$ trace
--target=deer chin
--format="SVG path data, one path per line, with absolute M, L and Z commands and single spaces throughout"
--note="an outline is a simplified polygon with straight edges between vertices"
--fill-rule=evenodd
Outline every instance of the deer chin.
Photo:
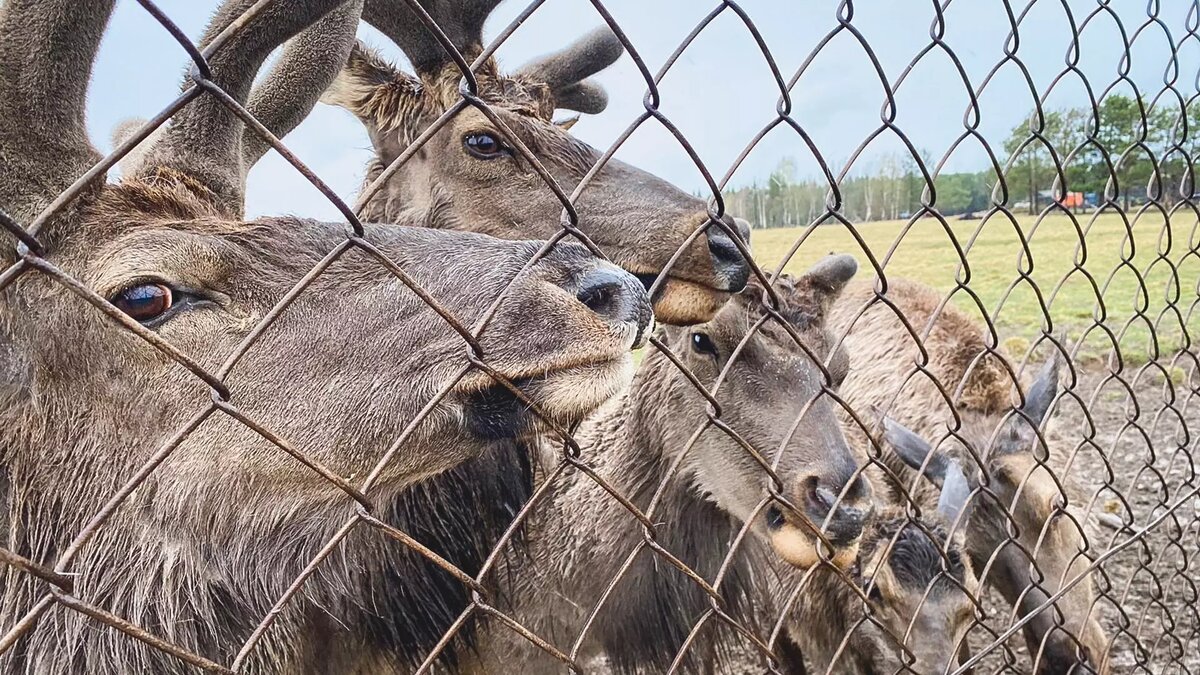
M 825 548 L 828 553 L 828 547 L 806 529 L 789 524 L 769 532 L 768 535 L 771 546 L 779 557 L 792 566 L 802 569 L 808 569 L 826 560 L 839 569 L 846 570 L 851 568 L 858 556 L 859 544 L 857 540 L 846 546 L 841 547 L 830 555 L 821 555 L 820 548 Z
M 522 392 L 556 423 L 561 426 L 574 425 L 625 389 L 631 381 L 635 369 L 631 352 L 627 352 L 618 357 L 607 361 L 568 368 L 552 372 L 540 377 L 525 381 L 521 386 Z
M 657 321 L 671 325 L 694 325 L 712 320 L 732 295 L 731 291 L 724 291 L 692 281 L 668 275 L 661 284 L 653 300 L 653 310 Z M 655 274 L 637 274 L 639 279 L 648 290 L 658 278 Z
M 555 426 L 565 428 L 573 426 L 626 388 L 632 380 L 634 369 L 632 353 L 625 352 L 606 360 L 552 370 L 537 375 L 513 379 L 513 385 L 542 413 L 537 415 L 529 404 L 517 397 L 509 388 L 494 382 L 466 395 L 464 403 L 466 428 L 477 437 L 492 440 L 538 437 Z

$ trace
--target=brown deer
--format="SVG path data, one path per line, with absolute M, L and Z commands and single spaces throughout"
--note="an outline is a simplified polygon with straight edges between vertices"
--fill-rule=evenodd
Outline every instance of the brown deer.
M 500 0 L 421 0 L 424 7 L 467 61 L 481 60 L 474 72 L 478 98 L 487 104 L 489 112 L 465 105 L 417 151 L 408 155 L 411 144 L 433 123 L 460 103 L 461 70 L 403 2 L 396 0 L 369 0 L 362 16 L 398 44 L 414 65 L 415 76 L 399 70 L 361 44 L 356 45 L 343 72 L 322 99 L 352 111 L 367 128 L 376 153 L 367 170 L 366 185 L 385 179 L 379 190 L 368 189 L 361 209 L 368 220 L 417 220 L 437 228 L 473 230 L 504 238 L 545 239 L 559 232 L 563 205 L 525 155 L 529 152 L 567 194 L 579 190 L 574 199 L 579 228 L 616 263 L 639 276 L 652 291 L 656 317 L 664 323 L 687 324 L 709 320 L 729 296 L 743 288 L 750 272 L 741 241 L 750 236 L 746 223 L 727 216 L 713 222 L 705 203 L 659 178 L 612 158 L 596 169 L 601 154 L 567 132 L 570 124 L 553 121 L 556 109 L 598 114 L 608 102 L 603 89 L 587 78 L 611 64 L 622 54 L 623 46 L 607 26 L 511 75 L 502 73 L 494 57 L 483 52 L 482 26 Z M 402 155 L 403 163 L 389 168 Z
M 868 512 L 871 492 L 842 437 L 826 387 L 834 387 L 845 371 L 845 355 L 834 349 L 824 327 L 824 312 L 856 269 L 853 257 L 834 255 L 795 280 L 780 279 L 776 285 L 783 322 L 767 315 L 756 281 L 704 325 L 667 329 L 666 344 L 716 397 L 721 419 L 740 439 L 706 422 L 706 403 L 694 385 L 662 351 L 648 354 L 627 393 L 584 423 L 577 436 L 594 471 L 656 524 L 656 542 L 711 583 L 729 555 L 735 556 L 719 588 L 730 616 L 753 620 L 772 595 L 767 583 L 774 558 L 806 567 L 818 560 L 814 532 L 821 528 L 836 564 L 849 565 Z M 666 672 L 711 600 L 699 585 L 644 544 L 642 523 L 591 477 L 575 471 L 553 483 L 547 504 L 530 524 L 528 546 L 497 573 L 511 616 L 568 655 L 578 639 L 580 665 L 601 654 L 617 672 Z M 513 662 L 529 673 L 562 671 L 563 664 L 497 621 L 482 638 L 480 671 L 497 673 Z M 743 637 L 710 627 L 687 651 L 682 672 L 732 672 Z M 780 477 L 783 495 L 798 511 L 770 500 L 768 472 L 741 442 L 755 449 Z M 728 547 L 747 522 L 750 534 L 733 555 Z M 619 577 L 609 596 L 605 591 Z
M 939 518 L 913 518 L 894 505 L 878 509 L 863 533 L 853 576 L 861 581 L 857 590 L 825 565 L 817 566 L 799 583 L 798 598 L 789 617 L 787 636 L 799 648 L 808 673 L 889 675 L 904 672 L 937 674 L 954 671 L 966 651 L 966 634 L 973 620 L 978 584 L 959 536 L 949 537 L 946 521 L 953 522 L 968 492 L 950 489 L 944 494 L 951 498 L 939 500 Z
M 387 515 L 398 494 L 473 457 L 504 455 L 516 440 L 577 422 L 629 381 L 631 347 L 642 343 L 651 311 L 645 291 L 635 278 L 576 244 L 562 243 L 543 253 L 541 243 L 386 224 L 352 228 L 293 217 L 242 219 L 246 158 L 257 152 L 243 137 L 243 121 L 215 93 L 201 92 L 175 114 L 122 182 L 108 185 L 83 123 L 90 69 L 114 3 L 110 0 L 5 0 L 0 7 L 0 209 L 18 223 L 34 223 L 0 276 L 0 477 L 5 568 L 0 573 L 0 668 L 6 672 L 172 673 L 189 670 L 179 658 L 210 669 L 234 665 L 239 672 L 407 672 L 425 636 L 393 620 L 411 608 L 404 589 L 412 550 L 362 520 Z M 345 28 L 327 39 L 352 40 L 355 16 L 340 14 L 340 0 L 259 4 L 232 0 L 220 8 L 200 45 L 222 44 L 206 57 L 211 79 L 236 105 L 249 101 L 255 75 L 272 49 L 323 18 Z M 341 538 L 334 555 L 275 614 L 276 605 L 326 543 Z M 420 288 L 463 327 L 477 327 L 478 359 L 468 360 L 468 340 L 413 289 Z M 316 73 L 304 90 L 288 93 L 295 106 L 314 100 L 325 84 Z M 47 211 L 47 205 L 78 181 L 77 197 Z M 304 115 L 268 118 L 281 132 Z M 26 572 L 33 565 L 55 570 L 48 582 Z M 97 623 L 106 611 L 133 625 Z M 160 650 L 137 627 L 174 646 Z
M 1058 392 L 1057 360 L 1052 360 L 1025 392 L 1022 406 L 1011 405 L 1015 370 L 1002 353 L 989 350 L 985 331 L 967 314 L 944 302 L 936 290 L 907 280 L 890 279 L 885 297 L 895 308 L 879 301 L 870 283 L 852 284 L 830 313 L 831 331 L 842 336 L 851 360 L 850 372 L 840 392 L 856 410 L 879 409 L 887 415 L 885 462 L 919 503 L 932 508 L 935 490 L 909 468 L 919 467 L 940 486 L 948 470 L 962 473 L 971 490 L 958 525 L 964 531 L 966 548 L 983 585 L 994 585 L 1016 610 L 1016 618 L 1032 617 L 1022 630 L 1038 674 L 1106 672 L 1107 638 L 1100 624 L 1093 577 L 1086 574 L 1090 564 L 1086 514 L 1062 466 L 1064 456 L 1046 452 L 1040 432 Z M 1044 610 L 1040 606 L 1083 574 L 1085 578 Z M 923 352 L 896 315 L 899 311 L 922 338 Z M 926 354 L 929 376 L 916 372 Z M 940 382 L 951 399 L 941 393 L 929 377 Z

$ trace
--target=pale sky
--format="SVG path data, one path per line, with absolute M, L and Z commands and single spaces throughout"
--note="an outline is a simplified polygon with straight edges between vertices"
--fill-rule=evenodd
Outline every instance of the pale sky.
M 774 117 L 779 93 L 763 55 L 739 17 L 728 8 L 695 40 L 661 83 L 662 111 L 687 137 L 718 181 L 758 131 Z M 186 56 L 134 0 L 120 0 L 97 62 L 90 97 L 89 126 L 97 146 L 109 150 L 109 131 L 128 116 L 150 117 L 177 94 Z M 855 149 L 879 126 L 883 89 L 869 58 L 850 32 L 843 30 L 814 60 L 791 91 L 794 118 L 809 134 L 837 174 Z M 896 123 L 919 149 L 939 159 L 961 133 L 969 97 L 949 58 L 939 50 L 925 56 L 898 91 Z M 363 168 L 371 153 L 367 136 L 353 116 L 322 104 L 284 142 L 349 202 L 360 187 Z M 826 34 L 839 26 L 836 0 L 744 0 L 740 4 L 758 28 L 787 82 Z M 931 0 L 859 0 L 851 23 L 872 47 L 889 82 L 894 82 L 916 54 L 929 44 L 934 5 Z M 654 73 L 698 23 L 719 3 L 715 0 L 605 0 L 605 5 Z M 959 59 L 973 88 L 1003 59 L 1008 22 L 1002 0 L 952 0 L 945 11 L 945 41 Z M 1022 24 L 1019 55 L 1040 95 L 1064 69 L 1072 34 L 1062 5 L 1070 6 L 1076 26 L 1099 5 L 1098 0 L 1036 0 Z M 603 21 L 589 0 L 548 0 L 497 52 L 502 65 L 515 69 L 532 57 L 559 48 Z M 248 215 L 287 214 L 338 219 L 333 207 L 273 151 L 250 173 Z M 610 107 L 598 116 L 584 116 L 572 132 L 603 151 L 641 114 L 647 86 L 628 54 L 598 77 L 610 94 Z M 651 119 L 620 148 L 617 157 L 668 178 L 690 192 L 704 189 L 704 181 L 686 153 L 668 132 Z M 1112 1 L 1130 40 L 1142 28 L 1131 51 L 1130 77 L 1148 97 L 1161 92 L 1170 44 L 1160 26 L 1147 24 L 1145 0 Z M 996 75 L 981 99 L 981 130 L 998 151 L 1009 130 L 1028 116 L 1032 100 L 1020 69 L 1011 61 Z M 1119 76 L 1123 40 L 1115 22 L 1106 15 L 1090 23 L 1080 38 L 1080 67 L 1098 96 Z M 763 181 L 783 157 L 795 156 L 801 176 L 816 175 L 816 165 L 805 145 L 791 128 L 780 127 L 763 139 L 731 179 L 734 186 Z M 159 4 L 191 37 L 199 36 L 217 0 L 159 0 Z M 1200 46 L 1192 37 L 1180 47 L 1178 87 L 1184 97 L 1195 95 Z M 1178 45 L 1185 31 L 1191 0 L 1160 0 L 1160 17 Z M 987 157 L 977 142 L 967 141 L 950 156 L 947 172 L 984 169 Z M 1070 75 L 1054 88 L 1048 106 L 1079 106 L 1087 97 L 1078 77 Z M 855 166 L 866 170 L 875 157 L 903 151 L 902 143 L 890 131 L 872 142 Z M 527 0 L 506 0 L 489 20 L 485 35 L 495 36 L 528 5 Z M 400 54 L 376 32 L 364 26 L 359 37 L 400 61 Z M 1018 15 L 1027 2 L 1010 0 Z M 1132 95 L 1128 84 L 1114 90 Z

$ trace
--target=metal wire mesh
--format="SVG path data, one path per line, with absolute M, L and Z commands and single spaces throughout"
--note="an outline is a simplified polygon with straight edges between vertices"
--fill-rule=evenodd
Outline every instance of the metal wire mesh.
M 49 612 L 78 612 L 200 669 L 231 673 L 243 668 L 282 611 L 300 597 L 354 531 L 372 527 L 441 569 L 466 595 L 456 619 L 437 643 L 416 657 L 420 673 L 458 667 L 445 656 L 480 627 L 526 641 L 572 671 L 602 669 L 620 655 L 589 661 L 587 640 L 605 620 L 605 610 L 639 589 L 621 585 L 637 561 L 649 559 L 657 575 L 685 577 L 705 601 L 679 630 L 668 669 L 688 670 L 688 653 L 710 655 L 711 641 L 728 643 L 711 667 L 720 672 L 805 672 L 785 635 L 791 605 L 806 602 L 816 571 L 774 588 L 776 604 L 733 602 L 726 593 L 755 545 L 752 524 L 789 497 L 773 448 L 754 447 L 665 336 L 655 337 L 651 347 L 688 379 L 706 416 L 685 447 L 671 448 L 670 469 L 644 503 L 595 467 L 592 455 L 564 429 L 553 442 L 557 450 L 539 473 L 536 490 L 501 530 L 483 566 L 467 570 L 391 523 L 372 495 L 377 476 L 457 381 L 477 368 L 521 396 L 521 390 L 495 371 L 476 339 L 483 325 L 465 326 L 374 245 L 357 214 L 243 107 L 214 83 L 207 64 L 221 37 L 201 50 L 150 0 L 138 1 L 191 55 L 193 86 L 50 204 L 34 222 L 19 223 L 0 213 L 0 223 L 19 248 L 19 260 L 0 275 L 0 290 L 24 275 L 45 275 L 188 370 L 213 399 L 177 430 L 101 509 L 56 561 L 34 561 L 0 547 L 7 575 L 32 575 L 45 583 L 44 594 L 0 638 L 0 653 L 16 650 Z M 709 188 L 710 216 L 680 249 L 725 217 L 727 188 L 740 166 L 777 129 L 791 129 L 812 152 L 827 191 L 824 207 L 804 226 L 776 266 L 752 265 L 766 291 L 764 314 L 740 340 L 739 349 L 766 325 L 780 326 L 815 361 L 822 361 L 781 310 L 777 274 L 827 228 L 843 229 L 858 244 L 853 253 L 882 280 L 863 308 L 885 306 L 898 316 L 920 353 L 904 376 L 930 382 L 944 401 L 958 401 L 967 382 L 938 380 L 934 342 L 921 318 L 906 319 L 891 295 L 888 265 L 904 254 L 904 241 L 922 222 L 935 221 L 958 264 L 954 282 L 942 297 L 971 308 L 988 339 L 980 360 L 1003 353 L 999 315 L 1016 303 L 1039 315 L 1041 333 L 1011 356 L 1023 365 L 1054 351 L 1069 360 L 1054 433 L 1038 433 L 1055 454 L 1082 468 L 1058 479 L 1082 488 L 1082 506 L 1094 515 L 1109 509 L 1107 535 L 1078 519 L 1077 530 L 1088 533 L 1083 565 L 1048 590 L 1038 608 L 1017 614 L 986 589 L 967 588 L 973 610 L 966 632 L 971 655 L 951 672 L 1029 672 L 1035 658 L 1047 672 L 1061 672 L 1018 642 L 1023 626 L 1048 613 L 1077 585 L 1095 585 L 1089 613 L 1100 618 L 1107 636 L 1103 654 L 1092 653 L 1090 667 L 1132 672 L 1192 672 L 1198 669 L 1195 555 L 1198 494 L 1194 463 L 1200 357 L 1192 340 L 1200 299 L 1200 241 L 1194 191 L 1194 103 L 1200 95 L 1200 74 L 1180 73 L 1179 53 L 1200 44 L 1200 3 L 1148 3 L 1141 24 L 1131 25 L 1102 0 L 1077 15 L 1077 6 L 1050 0 L 1000 1 L 1010 30 L 994 68 L 980 82 L 970 79 L 945 35 L 949 0 L 934 3 L 928 43 L 906 64 L 882 63 L 856 23 L 856 3 L 844 0 L 832 16 L 813 17 L 797 5 L 796 16 L 826 22 L 830 31 L 791 74 L 779 64 L 748 11 L 729 0 L 715 5 L 656 72 L 647 64 L 602 0 L 591 0 L 597 14 L 616 32 L 645 82 L 644 108 L 573 191 L 559 185 L 530 148 L 514 146 L 563 205 L 560 232 L 541 249 L 543 254 L 568 237 L 582 241 L 598 255 L 609 254 L 580 231 L 575 202 L 614 155 L 643 125 L 660 125 L 686 151 Z M 38 236 L 45 223 L 72 206 L 88 185 L 185 106 L 205 95 L 218 98 L 333 203 L 351 225 L 346 237 L 274 306 L 216 371 L 206 369 L 164 338 L 125 316 L 84 283 L 60 270 Z M 139 487 L 201 424 L 221 414 L 239 422 L 341 489 L 354 511 L 273 606 L 230 646 L 233 659 L 193 652 L 75 592 L 74 558 Z M 361 481 L 340 477 L 237 407 L 227 376 L 268 327 L 338 259 L 353 249 L 365 253 L 431 305 L 464 342 L 470 365 L 434 394 Z M 631 550 L 609 551 L 618 571 L 569 637 L 541 635 L 504 609 L 514 601 L 503 574 L 519 574 L 523 531 L 555 516 L 551 505 L 569 481 L 594 481 L 639 532 Z M 659 86 L 687 49 L 721 16 L 742 22 L 779 89 L 774 114 L 719 179 L 665 112 Z M 768 487 L 746 524 L 735 524 L 714 547 L 715 557 L 698 565 L 662 542 L 661 532 L 677 514 L 661 505 L 697 440 L 705 433 L 726 434 L 754 461 Z M 884 94 L 879 123 L 840 167 L 826 157 L 793 113 L 798 81 L 832 40 L 852 37 L 879 75 Z M 903 142 L 919 175 L 920 200 L 886 251 L 874 246 L 847 213 L 842 187 L 872 142 L 883 135 Z M 898 122 L 897 95 L 913 70 L 936 53 L 954 63 L 969 102 L 958 139 L 938 158 L 925 159 Z M 1057 147 L 1047 131 L 1045 102 L 1068 80 L 1083 81 L 1096 116 L 1103 101 L 1124 86 L 1136 91 L 1138 133 L 1127 147 L 1108 146 L 1096 118 L 1071 147 Z M 994 188 L 976 229 L 956 229 L 942 212 L 937 178 L 957 148 L 970 140 L 991 156 Z M 997 73 L 1014 66 L 1024 74 L 1035 109 L 1027 133 L 1008 151 L 979 131 L 986 112 L 979 102 Z M 1036 90 L 1019 46 L 1032 8 L 1043 3 L 1062 7 L 1072 36 L 1061 71 L 1044 91 Z M 359 198 L 364 202 L 462 110 L 474 107 L 511 138 L 517 138 L 482 97 L 468 58 L 450 48 L 462 75 L 459 98 Z M 1101 21 L 1119 28 L 1125 56 L 1112 82 L 1090 81 L 1079 67 L 1080 35 Z M 1054 177 L 1052 195 L 1028 224 L 1017 220 L 1020 157 L 1035 146 L 1046 150 Z M 1083 153 L 1099 153 L 1107 184 L 1090 215 L 1077 213 L 1063 203 L 1073 188 L 1069 168 Z M 1070 262 L 1059 279 L 1044 277 L 1038 268 L 1060 269 L 1061 260 L 1039 260 L 1031 245 L 1049 217 L 1067 221 Z M 855 634 L 886 626 L 852 572 L 821 564 L 867 608 L 839 641 L 846 660 L 856 651 Z M 1088 264 L 1088 233 L 1102 214 L 1120 218 L 1120 249 L 1110 269 Z M 1095 311 L 1068 331 L 1056 320 L 1055 299 L 1070 279 L 1085 278 Z M 1129 69 L 1138 41 L 1165 40 L 1171 55 L 1162 82 L 1136 82 Z M 989 259 L 976 245 L 989 222 L 1008 224 L 1022 249 L 1018 261 Z M 818 392 L 794 417 L 828 401 L 845 412 L 850 427 L 871 430 L 870 411 L 854 409 L 826 371 Z M 1143 203 L 1130 206 L 1123 186 L 1132 179 L 1127 169 L 1137 155 L 1149 157 L 1151 169 Z M 1132 275 L 1140 299 L 1133 308 L 1106 300 L 1106 290 L 1119 275 Z M 985 302 L 976 288 L 982 270 L 1002 268 L 1006 289 L 996 304 Z M 883 647 L 899 653 L 900 665 L 887 672 L 916 672 L 916 648 L 902 635 L 891 635 Z M 1170 116 L 1172 133 L 1159 155 L 1147 139 L 1151 115 Z M 543 2 L 533 2 L 473 63 L 477 69 Z M 1146 355 L 1128 353 L 1127 334 L 1146 333 Z M 962 440 L 962 419 L 944 419 L 945 438 Z M 888 471 L 877 443 L 863 470 Z M 1019 543 L 1014 519 L 1006 538 L 1031 561 L 1039 554 Z M 907 499 L 906 517 L 918 524 L 920 497 Z M 1102 358 L 1085 360 L 1082 345 L 1101 342 Z M 973 490 L 973 499 L 1003 499 L 986 484 Z M 441 31 L 415 0 L 406 0 L 433 32 Z M 261 1 L 246 11 L 246 21 L 268 4 Z M 829 666 L 831 673 L 849 670 L 848 660 Z M 1032 472 L 1018 479 L 1018 493 L 1032 480 Z M 1075 519 L 1063 503 L 1052 512 Z M 1151 242 L 1152 256 L 1136 253 Z

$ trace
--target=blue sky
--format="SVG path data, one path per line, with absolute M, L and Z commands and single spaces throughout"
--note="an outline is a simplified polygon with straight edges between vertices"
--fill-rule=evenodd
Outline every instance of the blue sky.
M 727 9 L 692 43 L 661 84 L 662 111 L 686 136 L 719 181 L 758 131 L 774 118 L 779 91 L 761 52 L 737 14 Z M 120 0 L 96 65 L 90 98 L 89 124 L 95 143 L 107 151 L 112 127 L 127 116 L 152 116 L 176 95 L 186 55 L 134 0 Z M 849 31 L 841 31 L 810 64 L 791 91 L 794 119 L 808 132 L 836 173 L 879 124 L 884 91 L 869 58 Z M 897 92 L 897 126 L 928 156 L 940 159 L 964 129 L 962 120 L 969 98 L 949 58 L 940 50 L 923 57 Z M 370 149 L 361 125 L 345 112 L 322 105 L 284 142 L 349 201 L 356 194 Z M 787 81 L 826 35 L 839 26 L 836 0 L 744 0 L 741 4 L 760 31 Z M 852 23 L 873 49 L 890 83 L 929 42 L 934 5 L 928 0 L 864 0 L 855 3 Z M 656 72 L 699 21 L 720 3 L 701 0 L 606 0 L 605 4 L 652 71 Z M 945 41 L 957 56 L 974 88 L 1002 58 L 1009 25 L 1002 0 L 953 0 L 945 11 Z M 1020 56 L 1040 95 L 1064 69 L 1071 33 L 1063 6 L 1070 7 L 1077 25 L 1098 6 L 1097 0 L 1035 0 L 1022 24 Z M 497 52 L 502 65 L 515 68 L 534 56 L 556 49 L 603 21 L 589 0 L 548 0 Z M 250 215 L 289 213 L 335 219 L 337 211 L 273 151 L 251 172 L 247 206 Z M 598 77 L 610 92 L 610 107 L 599 116 L 585 116 L 572 131 L 604 150 L 642 113 L 646 84 L 628 54 Z M 641 126 L 619 150 L 617 157 L 664 176 L 689 191 L 704 189 L 702 176 L 675 139 L 653 119 Z M 1020 69 L 1010 62 L 995 76 L 980 99 L 982 133 L 997 146 L 1029 113 L 1032 99 Z M 1092 22 L 1080 37 L 1080 67 L 1098 95 L 1119 76 L 1123 40 L 1115 22 L 1106 15 Z M 800 175 L 816 175 L 817 165 L 799 136 L 782 125 L 762 140 L 731 177 L 732 186 L 763 181 L 783 157 L 795 157 Z M 1161 91 L 1169 44 L 1160 27 L 1143 28 L 1131 48 L 1130 77 L 1150 97 Z M 159 5 L 192 37 L 198 36 L 217 2 L 204 0 L 160 0 Z M 1195 94 L 1200 45 L 1192 38 L 1181 47 L 1179 88 L 1186 97 Z M 1178 43 L 1184 32 L 1191 0 L 1160 0 L 1160 17 Z M 980 145 L 968 140 L 949 157 L 946 171 L 978 170 L 987 164 Z M 1076 106 L 1087 100 L 1083 85 L 1072 74 L 1053 87 L 1049 107 Z M 1113 3 L 1130 39 L 1147 22 L 1145 1 L 1119 0 Z M 879 157 L 904 150 L 893 134 L 887 132 L 870 144 L 853 168 L 867 171 Z M 494 36 L 528 5 L 527 0 L 506 0 L 487 22 L 486 37 Z M 403 62 L 402 56 L 377 33 L 364 26 L 359 37 Z M 1011 0 L 1018 14 L 1027 3 Z M 1131 95 L 1128 84 L 1114 90 Z

